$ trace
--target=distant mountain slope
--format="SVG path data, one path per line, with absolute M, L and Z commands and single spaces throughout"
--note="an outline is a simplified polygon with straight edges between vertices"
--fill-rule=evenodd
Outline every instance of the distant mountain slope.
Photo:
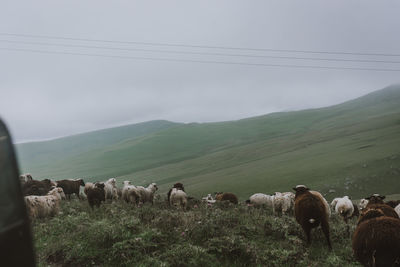
M 25 170 L 26 169 L 39 170 L 42 166 L 46 167 L 56 162 L 65 160 L 67 158 L 74 157 L 82 153 L 86 152 L 106 146 L 109 146 L 125 140 L 138 138 L 161 130 L 176 126 L 181 124 L 167 121 L 157 120 L 159 121 L 152 121 L 130 125 L 94 131 L 70 136 L 47 141 L 34 142 L 18 144 L 16 146 L 19 160 Z
M 330 189 L 335 189 L 338 194 L 351 194 L 359 197 L 372 191 L 388 194 L 400 193 L 400 100 L 400 86 L 391 86 L 381 90 L 342 104 L 324 108 L 271 114 L 242 120 L 216 123 L 190 124 L 177 124 L 131 138 L 120 133 L 121 138 L 108 143 L 104 142 L 96 143 L 90 141 L 96 137 L 96 133 L 85 139 L 80 140 L 78 144 L 93 143 L 85 149 L 71 148 L 62 156 L 57 156 L 58 161 L 45 159 L 55 154 L 61 154 L 60 150 L 48 150 L 44 153 L 31 154 L 25 153 L 23 149 L 19 149 L 24 170 L 32 172 L 34 176 L 59 178 L 78 177 L 95 180 L 117 177 L 119 181 L 127 179 L 142 185 L 156 180 L 163 192 L 175 181 L 182 181 L 193 194 L 218 191 L 233 191 L 244 197 L 256 192 L 288 191 L 293 185 L 301 183 L 326 192 Z

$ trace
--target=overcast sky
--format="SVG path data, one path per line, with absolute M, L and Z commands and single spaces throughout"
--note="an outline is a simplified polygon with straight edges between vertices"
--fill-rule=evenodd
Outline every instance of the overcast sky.
M 339 103 L 400 82 L 400 72 L 271 67 L 266 65 L 326 66 L 344 68 L 400 69 L 400 63 L 387 63 L 400 60 L 400 16 L 400 1 L 348 1 L 281 1 L 219 1 L 215 0 L 187 1 L 108 1 L 1 0 L 0 8 L 0 117 L 5 120 L 17 142 L 51 138 L 124 124 L 160 119 L 182 122 L 207 122 L 239 119 L 273 112 L 318 107 Z M 235 62 L 265 65 L 240 65 L 209 63 L 144 60 L 137 57 L 202 61 Z M 350 54 L 302 53 L 259 50 L 228 49 L 225 47 L 338 52 L 350 52 Z M 359 62 L 293 59 L 302 58 L 372 60 L 385 62 Z M 66 37 L 71 39 L 36 38 L 8 34 L 21 34 Z M 189 54 L 125 50 L 120 48 L 199 53 Z M 139 44 L 133 42 L 192 45 L 188 46 L 170 46 Z M 354 55 L 354 53 L 393 54 L 391 56 Z M 109 55 L 122 58 L 76 55 L 76 54 Z M 78 39 L 108 40 L 113 42 L 82 41 Z M 218 46 L 226 49 L 206 48 L 201 46 Z M 61 52 L 65 54 L 47 54 L 42 52 Z M 227 55 L 210 55 L 200 53 L 231 54 Z M 244 57 L 239 55 L 252 55 L 258 57 Z M 93 47 L 109 47 L 103 49 Z

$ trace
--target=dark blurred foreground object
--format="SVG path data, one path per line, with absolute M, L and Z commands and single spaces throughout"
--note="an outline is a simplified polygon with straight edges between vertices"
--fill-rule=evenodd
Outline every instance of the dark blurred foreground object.
M 19 172 L 15 154 L 10 135 L 4 123 L 0 119 L 0 266 L 35 266 L 35 262 L 33 249 L 31 232 L 29 220 L 26 211 L 19 178 Z

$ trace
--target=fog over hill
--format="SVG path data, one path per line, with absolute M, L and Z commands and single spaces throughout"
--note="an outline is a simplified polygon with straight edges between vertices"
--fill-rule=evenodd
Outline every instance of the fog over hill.
M 78 1 L 28 1 L 2 0 L 0 12 L 0 116 L 7 124 L 16 142 L 42 140 L 123 125 L 162 119 L 177 122 L 214 122 L 241 119 L 274 112 L 315 108 L 338 104 L 400 81 L 400 42 L 398 13 L 400 0 L 375 1 L 355 0 L 262 1 L 214 0 L 191 1 L 181 0 L 157 1 L 96 0 Z

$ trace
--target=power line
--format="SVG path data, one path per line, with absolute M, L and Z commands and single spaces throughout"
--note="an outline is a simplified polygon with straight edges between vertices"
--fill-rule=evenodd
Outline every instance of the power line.
M 40 42 L 15 41 L 13 40 L 1 40 L 0 38 L 0 42 L 6 43 L 23 44 L 37 45 L 54 46 L 76 48 L 102 49 L 108 50 L 127 51 L 153 52 L 160 53 L 176 54 L 195 55 L 220 56 L 240 57 L 257 58 L 289 59 L 301 60 L 324 61 L 347 62 L 375 63 L 384 63 L 399 64 L 400 61 L 376 60 L 349 59 L 338 58 L 319 58 L 284 56 L 257 55 L 241 54 L 212 53 L 208 52 L 191 52 L 187 51 L 165 50 L 148 49 L 132 48 L 125 48 L 98 46 L 84 45 L 64 44 L 60 44 Z
M 400 57 L 400 54 L 376 53 L 345 52 L 341 51 L 324 51 L 302 50 L 283 49 L 261 48 L 248 48 L 240 47 L 218 46 L 195 45 L 189 44 L 177 44 L 169 43 L 147 42 L 128 41 L 108 40 L 99 39 L 77 38 L 57 36 L 41 35 L 22 34 L 8 33 L 0 33 L 0 35 L 7 36 L 27 37 L 32 38 L 52 39 L 81 41 L 92 42 L 116 43 L 123 44 L 133 44 L 159 46 L 182 47 L 195 48 L 212 49 L 233 50 L 252 51 L 277 52 L 300 53 L 322 54 L 343 55 L 371 56 L 383 56 Z
M 318 66 L 300 65 L 271 64 L 257 63 L 237 62 L 215 61 L 197 60 L 164 58 L 146 57 L 120 56 L 114 55 L 93 54 L 81 53 L 70 52 L 56 51 L 48 51 L 40 50 L 26 49 L 4 48 L 0 47 L 0 50 L 16 51 L 23 52 L 30 52 L 34 53 L 51 54 L 73 55 L 80 56 L 100 57 L 111 58 L 128 59 L 145 60 L 155 61 L 174 62 L 195 63 L 212 64 L 237 65 L 268 67 L 296 68 L 319 69 L 344 70 L 372 71 L 387 72 L 400 72 L 400 69 L 390 69 L 368 68 L 344 67 Z

